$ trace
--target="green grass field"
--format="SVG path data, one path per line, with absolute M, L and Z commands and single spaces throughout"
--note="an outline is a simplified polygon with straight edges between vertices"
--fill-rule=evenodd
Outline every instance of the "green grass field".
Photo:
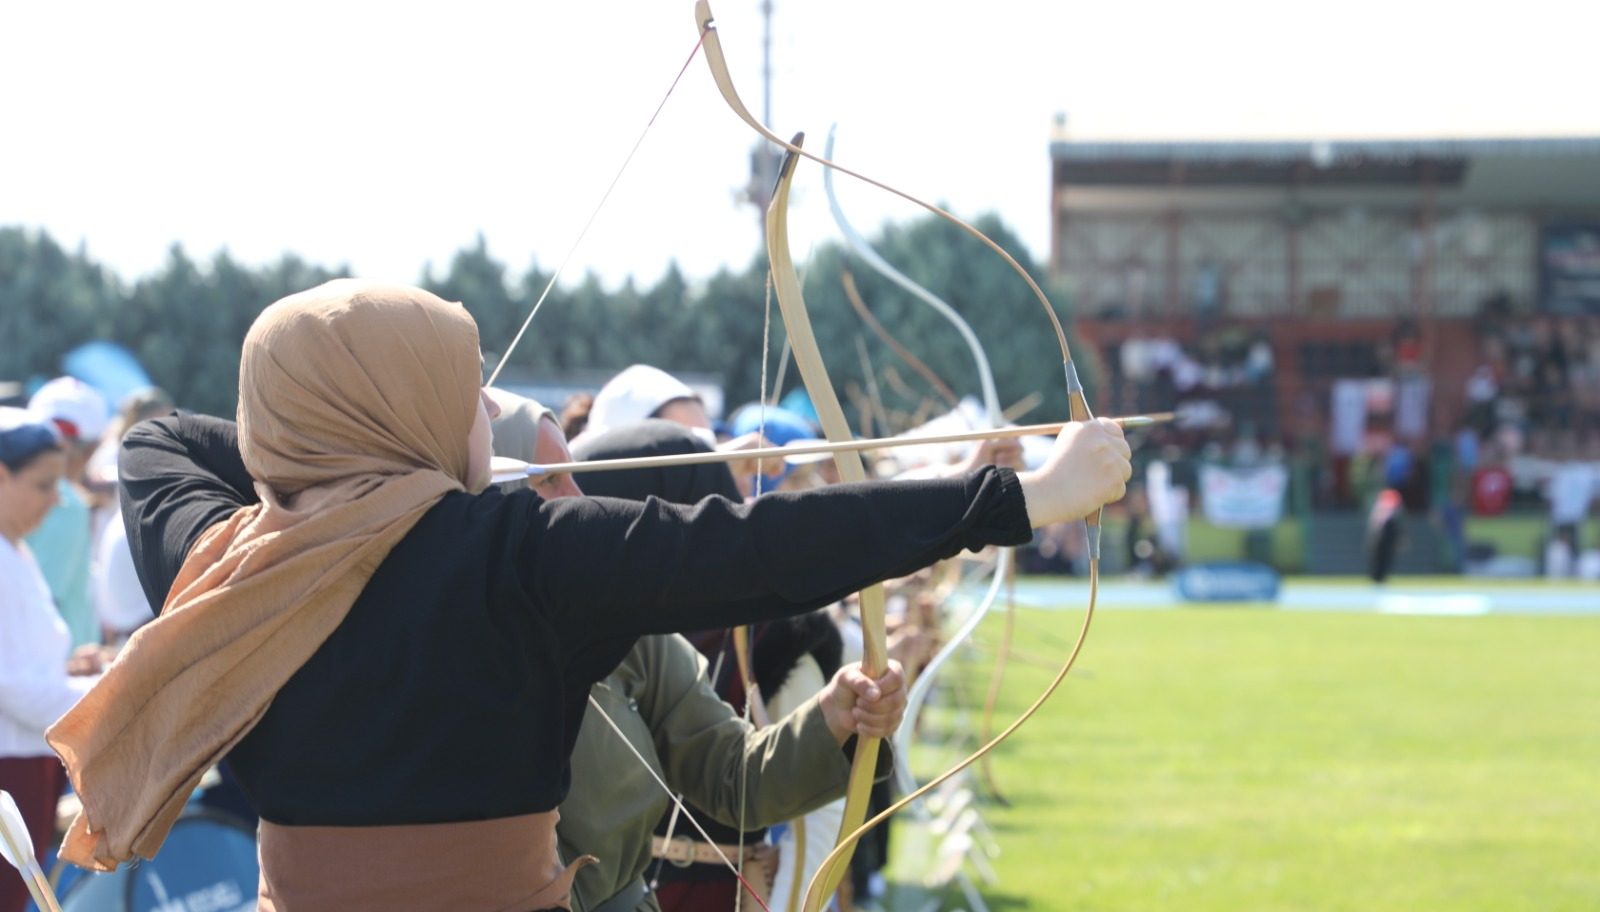
M 1010 807 L 985 802 L 984 817 L 999 833 L 998 882 L 982 889 L 993 909 L 1205 910 L 1600 910 L 1600 616 L 1431 618 L 1210 607 L 1153 611 L 1101 611 L 1076 671 L 1048 705 L 998 751 L 993 774 Z M 1009 721 L 1043 688 L 1050 675 L 1036 661 L 1063 655 L 1083 613 L 1022 610 L 1015 640 L 1028 659 L 1009 666 L 999 715 Z M 979 633 L 988 643 L 945 692 L 946 700 L 972 708 L 930 712 L 922 733 L 931 740 L 976 727 L 1000 620 L 991 617 Z M 928 850 L 909 824 L 900 823 L 890 875 L 892 908 L 920 909 L 927 895 L 912 885 L 928 863 Z M 912 764 L 925 777 L 950 753 L 919 747 Z

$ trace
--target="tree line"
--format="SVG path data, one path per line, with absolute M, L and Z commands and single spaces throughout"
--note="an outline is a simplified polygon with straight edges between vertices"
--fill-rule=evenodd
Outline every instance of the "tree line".
M 278 298 L 348 273 L 288 255 L 261 267 L 241 264 L 224 251 L 200 263 L 175 244 L 160 270 L 128 282 L 83 250 L 68 251 L 43 232 L 0 227 L 0 380 L 29 380 L 55 375 L 66 352 L 89 340 L 111 340 L 131 350 L 158 384 L 186 408 L 230 416 L 236 406 L 238 369 L 242 339 L 258 312 Z M 762 338 L 768 295 L 764 254 L 739 271 L 724 269 L 704 280 L 690 280 L 673 264 L 648 288 L 631 279 L 609 290 L 594 275 L 554 289 L 506 367 L 511 372 L 548 379 L 572 371 L 615 370 L 640 361 L 674 371 L 720 375 L 729 404 L 755 400 L 761 378 Z M 804 275 L 807 305 L 833 381 L 863 408 L 869 397 L 883 414 L 915 415 L 940 399 L 934 384 L 909 367 L 851 308 L 840 279 L 849 268 L 873 317 L 958 394 L 976 394 L 979 387 L 974 363 L 958 333 L 937 314 L 859 263 L 839 244 L 817 249 Z M 1034 417 L 1067 415 L 1056 342 L 1027 287 L 1003 263 L 946 223 L 929 217 L 886 228 L 874 243 L 888 261 L 950 302 L 971 324 L 986 347 L 1003 403 L 1013 403 L 1037 391 L 1044 397 Z M 488 365 L 495 365 L 551 276 L 534 261 L 519 274 L 489 254 L 482 236 L 454 255 L 444 270 L 425 269 L 418 283 L 449 300 L 462 301 L 477 322 Z M 1009 250 L 1041 284 L 1046 280 L 999 218 L 988 215 L 975 223 Z M 767 384 L 776 376 L 785 334 L 773 300 Z M 792 367 L 785 374 L 785 390 L 802 382 Z

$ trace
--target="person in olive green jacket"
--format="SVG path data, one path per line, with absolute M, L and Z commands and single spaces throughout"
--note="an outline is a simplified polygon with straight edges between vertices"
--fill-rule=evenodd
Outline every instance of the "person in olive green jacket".
M 645 878 L 652 861 L 652 831 L 672 802 L 635 752 L 682 798 L 730 827 L 757 828 L 795 818 L 843 796 L 848 780 L 851 740 L 858 733 L 885 738 L 898 727 L 906 701 L 899 665 L 874 681 L 855 664 L 842 667 L 817 695 L 774 724 L 758 730 L 744 722 L 711 686 L 705 659 L 680 635 L 642 637 L 615 671 L 590 691 L 594 702 L 585 716 L 571 758 L 572 781 L 557 830 L 564 862 L 589 854 L 600 860 L 580 870 L 573 889 L 574 912 L 629 912 L 660 909 Z M 545 464 L 571 461 L 553 413 L 533 401 L 491 389 L 502 410 L 494 425 L 495 454 Z M 640 477 L 642 488 L 670 500 L 693 500 L 722 486 L 711 480 L 728 470 L 719 464 Z M 529 483 L 547 498 L 582 495 L 571 476 L 534 476 Z M 679 823 L 679 832 L 694 833 L 690 824 Z

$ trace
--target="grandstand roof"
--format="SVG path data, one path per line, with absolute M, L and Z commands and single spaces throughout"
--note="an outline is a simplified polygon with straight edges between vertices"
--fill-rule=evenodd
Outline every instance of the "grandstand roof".
M 1099 160 L 1145 160 L 1203 162 L 1235 161 L 1240 162 L 1338 163 L 1353 161 L 1409 161 L 1428 158 L 1443 159 L 1468 159 L 1484 157 L 1572 157 L 1600 159 L 1600 137 L 1563 137 L 1557 138 L 1413 139 L 1398 140 L 1214 142 L 1130 142 L 1056 141 L 1051 144 L 1051 157 L 1056 160 L 1090 161 Z
M 1328 190 L 1415 187 L 1427 181 L 1463 205 L 1600 209 L 1600 137 L 1564 137 L 1560 138 L 1367 140 L 1316 142 L 1118 142 L 1057 140 L 1050 144 L 1056 186 L 1116 188 L 1151 188 L 1302 187 Z

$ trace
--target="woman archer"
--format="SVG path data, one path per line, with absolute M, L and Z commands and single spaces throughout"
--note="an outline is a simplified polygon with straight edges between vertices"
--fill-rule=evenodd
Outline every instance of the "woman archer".
M 281 300 L 262 312 L 244 340 L 237 423 L 184 414 L 138 425 L 122 446 L 123 514 L 143 587 L 162 615 L 139 631 L 99 684 L 48 731 L 85 806 L 66 836 L 61 857 L 100 870 L 156 852 L 203 771 L 225 756 L 262 817 L 260 907 L 267 910 L 376 909 L 535 910 L 565 908 L 576 867 L 559 863 L 554 828 L 569 778 L 567 763 L 591 686 L 612 670 L 640 636 L 762 621 L 804 613 L 879 579 L 901 575 L 966 548 L 1025 542 L 1032 527 L 1079 517 L 1120 496 L 1131 468 L 1120 428 L 1102 421 L 1064 430 L 1044 468 L 1028 473 L 989 468 L 956 480 L 843 486 L 742 505 L 712 497 L 692 507 L 581 498 L 544 502 L 531 490 L 508 494 L 488 487 L 492 408 L 482 391 L 476 326 L 463 307 L 410 287 L 341 279 Z

